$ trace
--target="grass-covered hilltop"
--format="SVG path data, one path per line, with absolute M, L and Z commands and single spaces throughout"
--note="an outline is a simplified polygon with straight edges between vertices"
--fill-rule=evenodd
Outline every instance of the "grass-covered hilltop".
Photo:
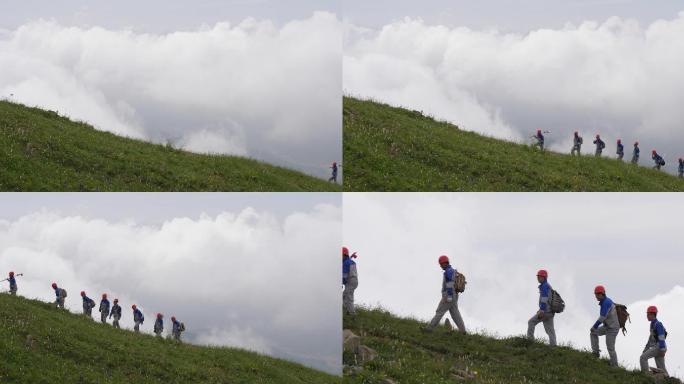
M 608 157 L 594 158 L 592 145 L 585 142 L 581 158 L 548 151 L 543 153 L 528 146 L 483 136 L 476 133 L 464 131 L 452 124 L 436 120 L 419 112 L 390 106 L 377 102 L 345 97 L 343 103 L 343 136 L 345 176 L 344 190 L 349 191 L 684 191 L 684 181 L 668 173 L 630 164 L 628 160 L 622 163 Z M 641 164 L 651 164 L 650 152 L 642 151 Z
M 254 383 L 312 384 L 341 383 L 341 378 L 311 369 L 298 364 L 239 349 L 195 346 L 112 327 L 54 307 L 47 303 L 0 293 L 0 383 L 43 383 L 47 384 L 90 383 Z
M 54 112 L 25 106 L 7 101 L 0 101 L 0 191 L 341 191 L 341 187 L 317 178 L 296 171 L 250 159 L 232 156 L 197 154 L 170 147 L 122 137 L 95 129 L 87 124 L 73 121 Z
M 476 334 L 465 335 L 448 330 L 443 324 L 430 333 L 421 332 L 421 328 L 424 324 L 412 319 L 399 318 L 381 309 L 357 309 L 357 319 L 345 317 L 344 322 L 347 338 L 344 355 L 344 384 L 365 384 L 378 383 L 411 384 L 498 383 L 555 384 L 567 383 L 598 384 L 653 384 L 655 379 L 646 374 L 617 367 L 610 367 L 607 360 L 594 358 L 589 352 L 583 352 L 567 347 L 550 347 L 546 344 L 520 337 L 498 339 Z M 681 383 L 678 379 L 669 378 L 659 381 L 663 383 Z M 351 346 L 355 336 L 358 353 Z

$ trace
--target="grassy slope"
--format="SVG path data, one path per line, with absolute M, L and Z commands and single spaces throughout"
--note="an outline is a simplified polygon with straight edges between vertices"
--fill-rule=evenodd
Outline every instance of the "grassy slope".
M 650 384 L 654 381 L 646 375 L 608 366 L 607 360 L 598 360 L 590 354 L 565 347 L 551 348 L 545 344 L 529 341 L 520 337 L 499 340 L 480 335 L 461 335 L 457 333 L 446 334 L 446 329 L 441 327 L 430 334 L 422 333 L 418 328 L 424 325 L 414 320 L 397 318 L 382 310 L 359 310 L 355 322 L 345 318 L 345 327 L 362 336 L 362 344 L 378 351 L 380 357 L 366 364 L 362 373 L 356 376 L 345 376 L 344 384 L 373 384 L 386 376 L 402 384 L 428 383 L 433 384 L 451 384 L 456 382 L 449 373 L 452 366 L 479 372 L 473 383 L 590 383 L 594 384 L 609 383 L 624 384 L 639 383 Z M 353 363 L 353 356 L 345 351 L 344 362 L 349 365 Z M 676 380 L 668 379 L 668 383 L 680 383 Z
M 9 191 L 246 191 L 334 191 L 342 189 L 325 181 L 299 172 L 240 157 L 195 154 L 168 147 L 120 137 L 107 132 L 97 131 L 87 124 L 74 122 L 53 112 L 24 106 L 0 100 L 0 190 Z
M 592 156 L 578 158 L 556 153 L 542 153 L 527 146 L 503 141 L 460 130 L 454 125 L 423 116 L 420 112 L 391 107 L 383 104 L 344 97 L 344 144 L 345 190 L 354 191 L 684 191 L 684 182 L 669 174 L 644 167 L 636 167 L 607 158 L 597 159 Z M 586 144 L 582 147 L 585 154 L 594 147 Z M 651 164 L 647 153 L 640 161 Z
M 200 347 L 160 339 L 147 335 L 137 335 L 130 331 L 116 329 L 55 308 L 47 303 L 1 294 L 0 302 L 0 382 L 9 383 L 213 383 L 340 383 L 341 379 L 297 364 L 236 349 Z M 26 348 L 27 334 L 35 339 L 34 348 Z

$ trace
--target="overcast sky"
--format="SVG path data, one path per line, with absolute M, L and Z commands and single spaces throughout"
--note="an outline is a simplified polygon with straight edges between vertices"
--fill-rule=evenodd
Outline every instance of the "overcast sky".
M 559 342 L 572 344 L 575 348 L 590 349 L 589 329 L 598 316 L 598 306 L 593 294 L 594 285 L 603 284 L 613 301 L 627 305 L 632 316 L 627 335 L 618 337 L 617 351 L 622 366 L 636 368 L 648 334 L 648 323 L 644 315 L 648 305 L 657 305 L 661 311 L 659 317 L 670 333 L 667 359 L 669 372 L 684 378 L 684 351 L 676 346 L 684 345 L 684 284 L 682 280 L 684 239 L 681 235 L 681 219 L 684 215 L 684 194 L 428 194 L 391 193 L 375 194 L 354 193 L 344 195 L 344 244 L 358 253 L 359 288 L 356 292 L 357 302 L 373 306 L 379 304 L 400 316 L 413 316 L 426 321 L 432 317 L 440 298 L 442 273 L 437 263 L 438 256 L 445 254 L 451 258 L 453 267 L 467 275 L 467 290 L 458 300 L 467 328 L 504 336 L 525 334 L 528 320 L 538 309 L 537 269 L 549 270 L 549 282 L 566 300 L 566 311 L 555 318 Z M 540 324 L 535 335 L 546 340 L 546 336 Z
M 553 2 L 554 6 L 540 7 L 541 1 L 523 1 L 521 5 L 506 1 L 485 1 L 491 10 L 492 20 L 482 23 L 489 13 L 479 9 L 482 3 L 468 6 L 459 1 L 453 7 L 458 17 L 436 17 L 437 11 L 444 1 L 397 8 L 402 16 L 375 17 L 373 22 L 363 22 L 363 6 L 353 3 L 345 7 L 344 90 L 348 94 L 421 110 L 438 118 L 450 121 L 465 129 L 509 140 L 529 143 L 531 135 L 538 129 L 548 130 L 547 145 L 554 151 L 569 152 L 572 145 L 572 132 L 578 130 L 585 139 L 584 153 L 593 152 L 592 138 L 599 133 L 608 145 L 604 156 L 615 157 L 616 139 L 622 139 L 630 156 L 633 141 L 640 141 L 643 153 L 642 164 L 651 166 L 650 151 L 655 148 L 667 159 L 666 171 L 675 172 L 676 159 L 684 155 L 684 137 L 681 132 L 684 113 L 679 100 L 684 99 L 684 77 L 680 74 L 684 63 L 684 11 L 684 3 L 667 1 L 657 3 L 629 1 Z M 508 25 L 505 20 L 516 20 L 517 26 Z M 602 3 L 596 7 L 588 7 L 587 3 Z M 517 11 L 528 16 L 513 17 Z M 638 17 L 640 10 L 650 9 Z
M 54 281 L 68 290 L 67 307 L 74 312 L 81 312 L 80 290 L 84 290 L 98 302 L 103 292 L 119 299 L 123 309 L 122 327 L 132 328 L 131 304 L 137 304 L 145 314 L 144 332 L 152 333 L 155 312 L 165 313 L 168 332 L 172 314 L 189 327 L 183 338 L 192 343 L 240 347 L 287 359 L 336 374 L 341 372 L 341 326 L 339 282 L 330 278 L 338 272 L 337 254 L 341 237 L 340 194 L 148 194 L 54 194 L 50 195 L 2 194 L 0 202 L 0 269 L 4 275 L 11 270 L 26 275 L 18 279 L 19 295 L 46 301 L 55 301 L 50 284 Z
M 99 129 L 203 153 L 220 153 L 252 157 L 322 177 L 328 176 L 330 163 L 341 158 L 341 69 L 342 27 L 335 11 L 335 2 L 293 1 L 291 7 L 272 1 L 234 1 L 172 2 L 155 1 L 140 5 L 131 1 L 119 2 L 115 6 L 104 2 L 69 1 L 58 6 L 49 2 L 28 1 L 4 3 L 0 7 L 0 97 L 15 101 L 54 110 L 78 120 L 87 121 Z

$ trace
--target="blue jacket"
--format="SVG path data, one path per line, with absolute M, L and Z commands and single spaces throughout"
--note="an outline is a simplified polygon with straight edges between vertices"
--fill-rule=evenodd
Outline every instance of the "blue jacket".
M 154 327 L 155 332 L 158 330 L 163 330 L 163 319 L 159 318 L 157 318 L 155 322 Z
M 54 289 L 56 297 L 58 298 L 60 297 L 60 293 L 61 289 L 58 287 Z
M 639 157 L 640 153 L 640 150 L 638 146 L 635 146 L 634 149 L 634 155 L 638 157 Z
M 665 338 L 665 329 L 662 323 L 655 318 L 650 324 L 650 328 L 651 336 L 649 337 L 653 338 L 653 342 L 658 342 L 659 349 L 663 350 L 667 348 Z
M 356 270 L 356 264 L 354 260 L 350 257 L 347 257 L 343 259 L 343 267 L 342 282 L 343 284 L 347 284 L 348 279 L 357 277 Z
M 596 329 L 605 321 L 608 316 L 609 312 L 614 305 L 614 304 L 611 298 L 605 297 L 604 299 L 599 302 L 600 308 L 600 315 L 598 320 L 594 323 L 593 328 Z
M 684 172 L 684 162 L 680 162 L 679 165 L 679 172 Z
M 172 332 L 175 334 L 180 332 L 180 321 L 177 320 L 173 321 Z
M 535 136 L 540 143 L 544 143 L 544 139 L 545 141 L 543 134 L 540 132 L 535 135 L 537 136 Z
M 133 313 L 134 319 L 134 321 L 138 321 L 142 322 L 144 321 L 144 317 L 142 313 L 139 309 L 136 308 Z
M 548 307 L 548 302 L 551 288 L 546 279 L 538 286 L 540 295 L 539 302 L 539 309 L 543 311 L 546 311 Z
M 14 276 L 10 276 L 12 277 L 9 277 L 9 281 L 10 287 L 12 287 L 16 286 L 16 280 Z M 681 165 L 680 166 L 681 168 Z
M 655 162 L 655 163 L 660 164 L 663 162 L 663 158 L 658 154 L 657 153 L 653 155 L 652 158 Z
M 83 302 L 83 305 L 85 309 L 86 305 L 90 307 L 94 307 L 95 306 L 95 302 L 91 299 L 88 297 L 84 295 L 82 298 Z
M 621 154 L 624 153 L 624 145 L 620 143 L 620 144 L 617 145 L 617 153 Z
M 109 303 L 108 299 L 102 299 L 100 303 L 99 311 L 101 312 L 105 312 L 108 316 L 109 312 L 110 306 L 110 301 Z
M 119 304 L 114 304 L 111 309 L 110 316 L 115 316 L 113 317 L 120 318 L 121 316 L 121 306 L 117 305 Z
M 448 265 L 443 274 L 442 292 L 443 296 L 445 293 L 447 297 L 453 297 L 455 290 L 455 279 L 457 271 L 450 265 Z

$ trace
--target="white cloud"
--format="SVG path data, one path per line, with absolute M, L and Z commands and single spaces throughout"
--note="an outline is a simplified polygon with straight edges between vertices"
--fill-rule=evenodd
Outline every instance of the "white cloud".
M 601 23 L 590 21 L 556 30 L 546 29 L 533 30 L 526 34 L 505 34 L 495 30 L 476 30 L 425 24 L 422 20 L 409 18 L 386 25 L 377 32 L 347 26 L 345 32 L 344 71 L 344 92 L 425 111 L 439 118 L 449 120 L 469 130 L 515 141 L 525 140 L 538 128 L 551 130 L 548 141 L 553 150 L 564 152 L 570 151 L 573 130 L 580 130 L 587 139 L 598 132 L 608 142 L 608 155 L 613 155 L 615 139 L 622 138 L 626 144 L 639 139 L 646 152 L 655 147 L 668 158 L 671 170 L 678 155 L 684 154 L 681 126 L 684 113 L 678 102 L 684 98 L 684 78 L 680 74 L 684 61 L 684 12 L 670 20 L 658 20 L 644 27 L 634 20 L 612 17 Z M 650 157 L 641 161 L 650 164 Z
M 269 213 L 248 208 L 236 213 L 225 212 L 215 216 L 204 215 L 197 219 L 179 217 L 165 222 L 159 226 L 142 226 L 131 221 L 112 222 L 44 211 L 26 215 L 16 220 L 0 222 L 0 270 L 26 274 L 19 281 L 19 295 L 49 301 L 55 300 L 50 284 L 53 280 L 68 290 L 67 307 L 74 312 L 80 312 L 81 304 L 79 293 L 83 289 L 98 302 L 102 292 L 120 299 L 124 312 L 122 326 L 130 328 L 132 324 L 131 305 L 136 302 L 146 315 L 145 332 L 151 332 L 155 312 L 164 312 L 169 332 L 170 316 L 175 315 L 188 326 L 186 339 L 193 343 L 235 346 L 287 358 L 335 373 L 340 371 L 341 304 L 338 282 L 329 278 L 338 271 L 333 252 L 338 249 L 341 229 L 341 209 L 331 205 L 320 205 L 311 211 L 291 213 L 281 220 Z
M 679 219 L 684 212 L 684 197 L 667 193 L 654 200 L 649 194 L 469 194 L 422 193 L 418 194 L 357 194 L 344 195 L 344 243 L 353 251 L 358 251 L 359 286 L 356 297 L 358 302 L 373 305 L 379 304 L 400 316 L 413 316 L 426 321 L 432 317 L 441 295 L 441 272 L 436 258 L 443 254 L 450 256 L 454 266 L 466 275 L 469 283 L 460 300 L 460 306 L 467 328 L 501 336 L 521 335 L 526 332 L 528 319 L 535 313 L 538 297 L 536 271 L 542 268 L 549 270 L 551 285 L 561 293 L 567 304 L 566 311 L 556 318 L 558 340 L 580 349 L 589 349 L 589 329 L 598 316 L 598 306 L 593 294 L 594 285 L 603 284 L 616 302 L 627 304 L 633 317 L 628 336 L 618 338 L 618 355 L 623 366 L 635 369 L 648 334 L 643 315 L 647 303 L 658 305 L 664 322 L 672 335 L 668 339 L 672 346 L 667 356 L 671 373 L 684 374 L 678 362 L 684 361 L 676 335 L 684 333 L 680 317 L 683 294 L 679 273 L 684 266 L 680 256 L 684 241 L 679 234 Z M 540 324 L 535 335 L 546 338 Z
M 11 32 L 0 35 L 0 94 L 7 96 L 12 92 L 16 101 L 59 111 L 73 118 L 90 122 L 100 129 L 123 135 L 164 143 L 170 142 L 190 150 L 249 156 L 323 176 L 329 172 L 324 165 L 341 157 L 341 27 L 334 14 L 319 11 L 307 19 L 291 21 L 280 27 L 269 21 L 246 19 L 238 24 L 220 23 L 195 30 L 158 35 L 94 27 L 88 28 L 64 26 L 52 21 L 39 20 L 28 23 Z

